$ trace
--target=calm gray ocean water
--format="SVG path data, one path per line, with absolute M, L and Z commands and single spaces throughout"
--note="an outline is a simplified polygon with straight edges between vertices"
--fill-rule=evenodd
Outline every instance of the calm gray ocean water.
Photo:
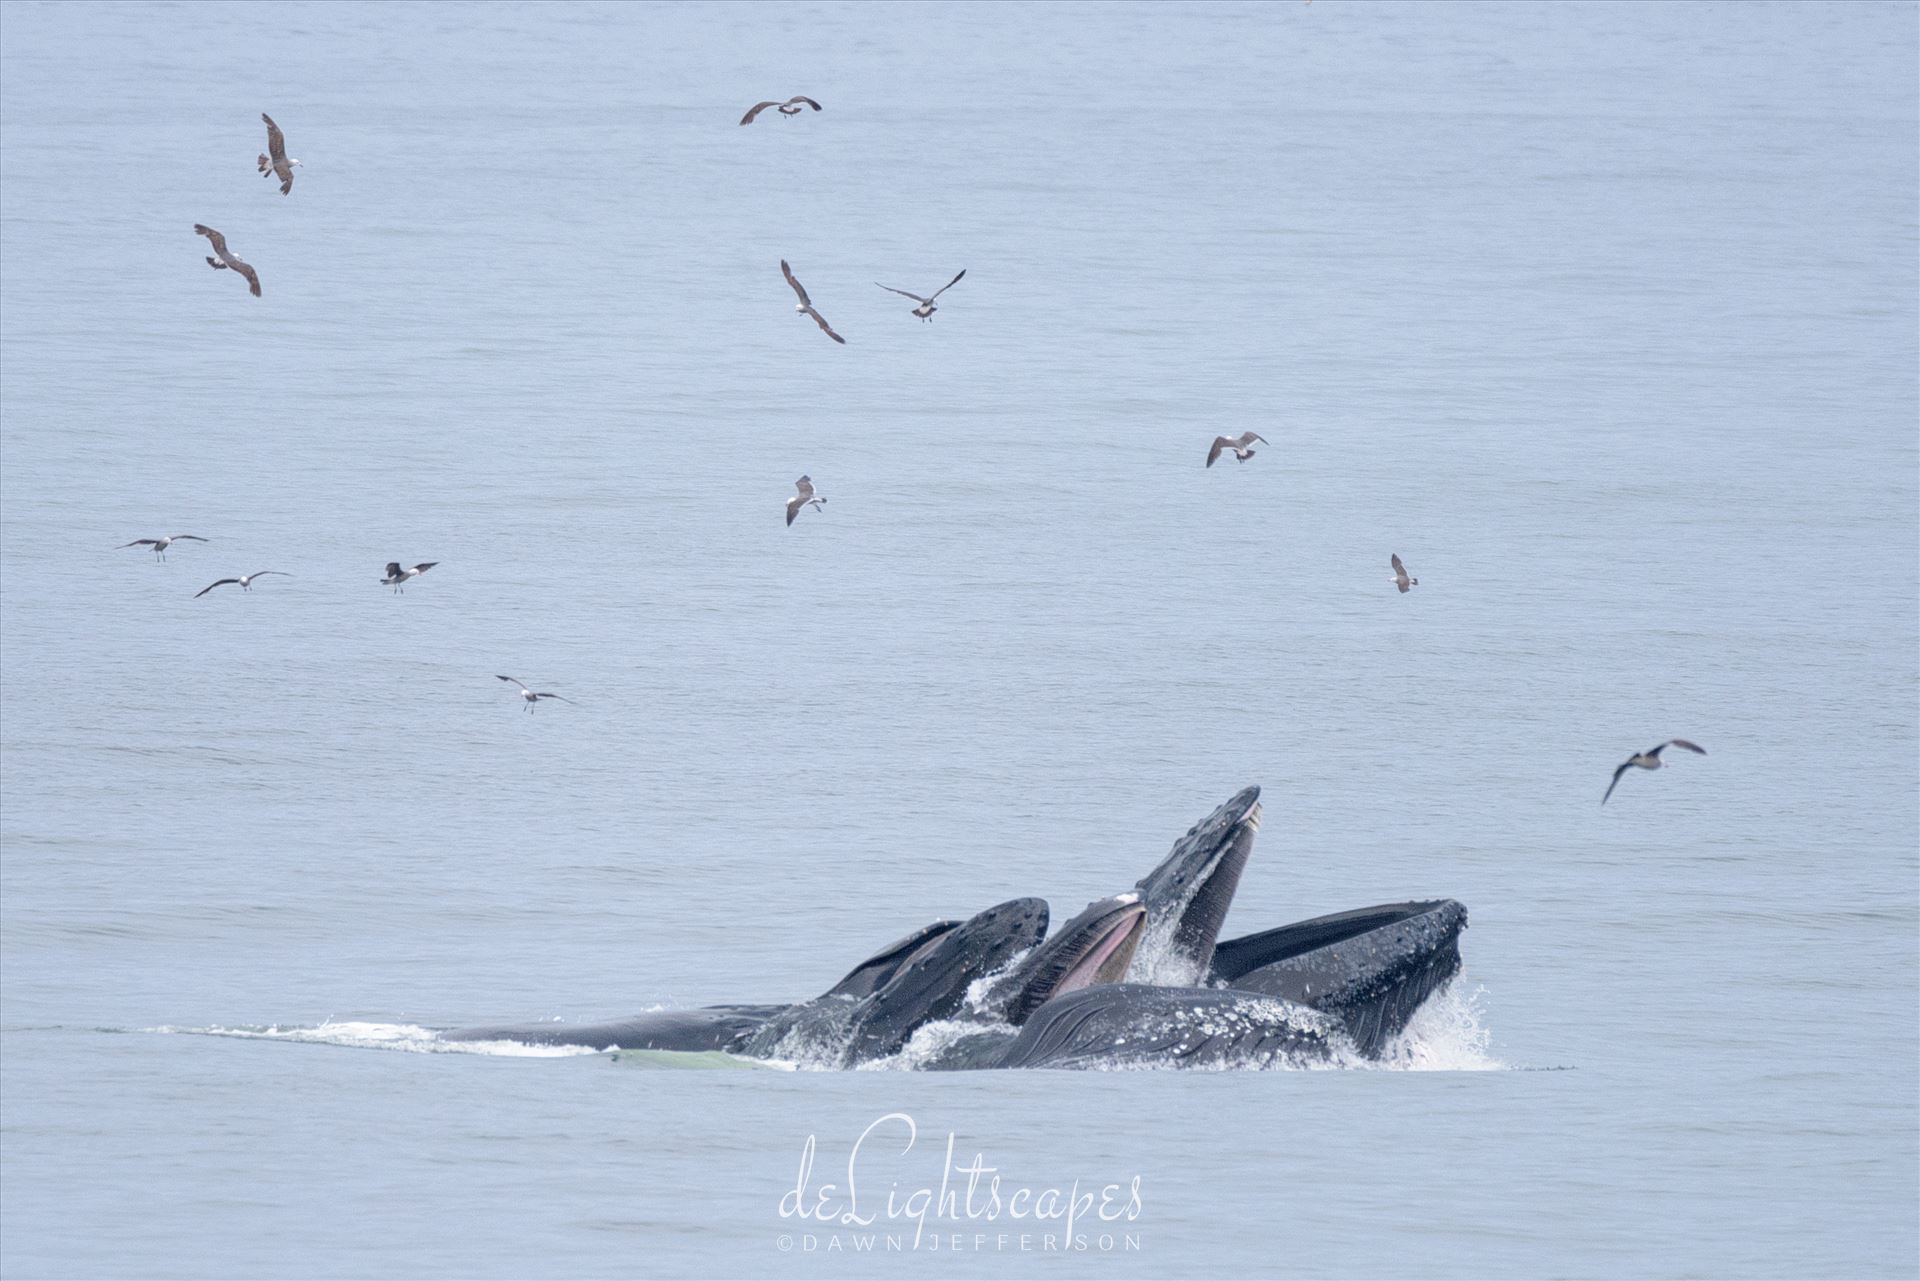
M 1914 5 L 771 5 L 0 7 L 0 836 L 0 1267 L 7 1276 L 1905 1276 L 1920 1271 L 1920 904 L 1916 654 L 1916 31 Z M 1134 881 L 1185 827 L 1247 782 L 1265 787 L 1266 821 L 1227 932 L 1390 899 L 1450 894 L 1472 909 L 1463 978 L 1415 1039 L 1414 1071 L 938 1074 L 688 1070 L 667 1057 L 426 1054 L 416 1028 L 811 995 L 891 936 L 1019 893 L 1047 896 L 1058 919 Z M 1006 1214 L 904 1231 L 881 1202 L 939 1182 L 948 1135 L 1018 1188 L 1141 1183 L 1137 1217 L 1059 1250 Z M 780 1213 L 812 1135 L 818 1191 L 876 1119 L 898 1112 L 862 1150 L 877 1237 Z M 1707 750 L 1597 803 L 1617 762 L 1675 734 Z M 253 173 L 266 110 L 305 163 L 289 198 Z M 194 222 L 219 227 L 265 289 L 207 270 Z M 1249 464 L 1200 466 L 1210 438 L 1251 427 L 1272 440 Z M 874 281 L 923 292 L 966 268 L 929 326 Z M 753 101 L 797 92 L 826 110 L 736 126 Z M 848 345 L 792 314 L 784 256 Z M 442 562 L 400 598 L 375 582 L 390 559 Z M 780 507 L 804 471 L 830 502 L 785 529 Z M 497 671 L 576 698 L 525 715 Z M 291 575 L 193 598 L 212 579 L 264 568 Z M 199 533 L 159 563 L 129 538 Z M 1396 550 L 1423 581 L 1404 598 L 1386 580 Z

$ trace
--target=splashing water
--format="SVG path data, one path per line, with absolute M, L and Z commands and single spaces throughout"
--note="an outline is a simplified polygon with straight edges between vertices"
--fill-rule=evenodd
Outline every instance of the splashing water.
M 1491 1054 L 1491 1033 L 1482 1022 L 1484 987 L 1467 988 L 1457 979 L 1422 1003 L 1401 1033 L 1388 1044 L 1377 1067 L 1395 1070 L 1441 1071 L 1500 1071 L 1510 1067 Z
M 1127 982 L 1157 986 L 1188 987 L 1198 985 L 1208 968 L 1205 963 L 1176 947 L 1174 942 L 1178 921 L 1173 915 L 1150 918 L 1137 947 L 1126 977 Z

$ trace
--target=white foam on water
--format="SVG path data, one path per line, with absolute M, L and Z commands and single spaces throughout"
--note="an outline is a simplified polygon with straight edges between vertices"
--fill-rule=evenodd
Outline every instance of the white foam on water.
M 1392 1070 L 1438 1071 L 1507 1071 L 1511 1067 L 1491 1054 L 1491 1033 L 1482 1022 L 1484 987 L 1467 988 L 1457 980 L 1427 999 L 1415 1012 L 1405 1028 L 1386 1047 L 1380 1061 L 1365 1065 Z
M 415 1025 L 352 1021 L 330 1022 L 315 1026 L 225 1027 L 221 1026 L 193 1027 L 160 1026 L 143 1030 L 160 1034 L 201 1035 L 335 1045 L 344 1047 L 393 1050 L 415 1053 L 458 1053 L 502 1057 L 552 1058 L 596 1054 L 604 1051 L 578 1045 L 533 1045 L 512 1041 L 449 1042 L 441 1040 L 437 1031 Z
M 985 1032 L 1014 1031 L 1011 1025 L 1003 1021 L 982 1022 L 978 1020 L 950 1019 L 930 1022 L 916 1029 L 905 1045 L 896 1054 L 857 1065 L 862 1070 L 920 1070 L 941 1058 L 949 1047 L 962 1038 Z

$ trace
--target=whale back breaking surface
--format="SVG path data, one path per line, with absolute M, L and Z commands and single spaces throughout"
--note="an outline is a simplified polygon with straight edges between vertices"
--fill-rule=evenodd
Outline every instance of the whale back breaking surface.
M 691 1009 L 658 1010 L 599 1024 L 544 1023 L 462 1029 L 440 1033 L 440 1040 L 462 1042 L 508 1041 L 533 1045 L 575 1045 L 595 1049 L 664 1050 L 694 1052 L 731 1050 L 773 1016 L 789 1007 L 783 1004 L 728 1005 Z
M 1455 900 L 1435 900 L 1382 905 L 1320 917 L 1222 943 L 1216 946 L 1209 979 L 1235 989 L 1268 994 L 1339 1017 L 1361 1055 L 1377 1059 L 1422 1003 L 1453 979 L 1461 965 L 1457 938 L 1468 922 L 1466 908 Z

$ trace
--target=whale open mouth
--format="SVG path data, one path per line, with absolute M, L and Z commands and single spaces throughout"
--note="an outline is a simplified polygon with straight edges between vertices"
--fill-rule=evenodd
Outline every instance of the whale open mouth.
M 1143 930 L 1147 911 L 1140 894 L 1130 893 L 1094 902 L 1010 970 L 994 980 L 978 1003 L 980 1011 L 1019 1027 L 1036 1008 L 1062 992 L 1123 978 Z
M 1259 788 L 1249 786 L 1187 832 L 1158 866 L 1138 883 L 1148 912 L 1147 932 L 1140 945 L 1133 979 L 1178 986 L 1196 983 L 1205 972 L 1262 822 Z
M 1256 800 L 1222 841 L 1214 857 L 1198 874 L 1188 903 L 1179 920 L 1174 936 L 1176 944 L 1200 957 L 1210 957 L 1253 847 L 1253 840 L 1261 825 L 1262 808 Z
M 1134 895 L 1135 901 L 1115 915 L 1111 923 L 1079 960 L 1069 967 L 1053 990 L 1053 996 L 1099 984 L 1118 982 L 1124 978 L 1145 928 L 1146 911 Z

